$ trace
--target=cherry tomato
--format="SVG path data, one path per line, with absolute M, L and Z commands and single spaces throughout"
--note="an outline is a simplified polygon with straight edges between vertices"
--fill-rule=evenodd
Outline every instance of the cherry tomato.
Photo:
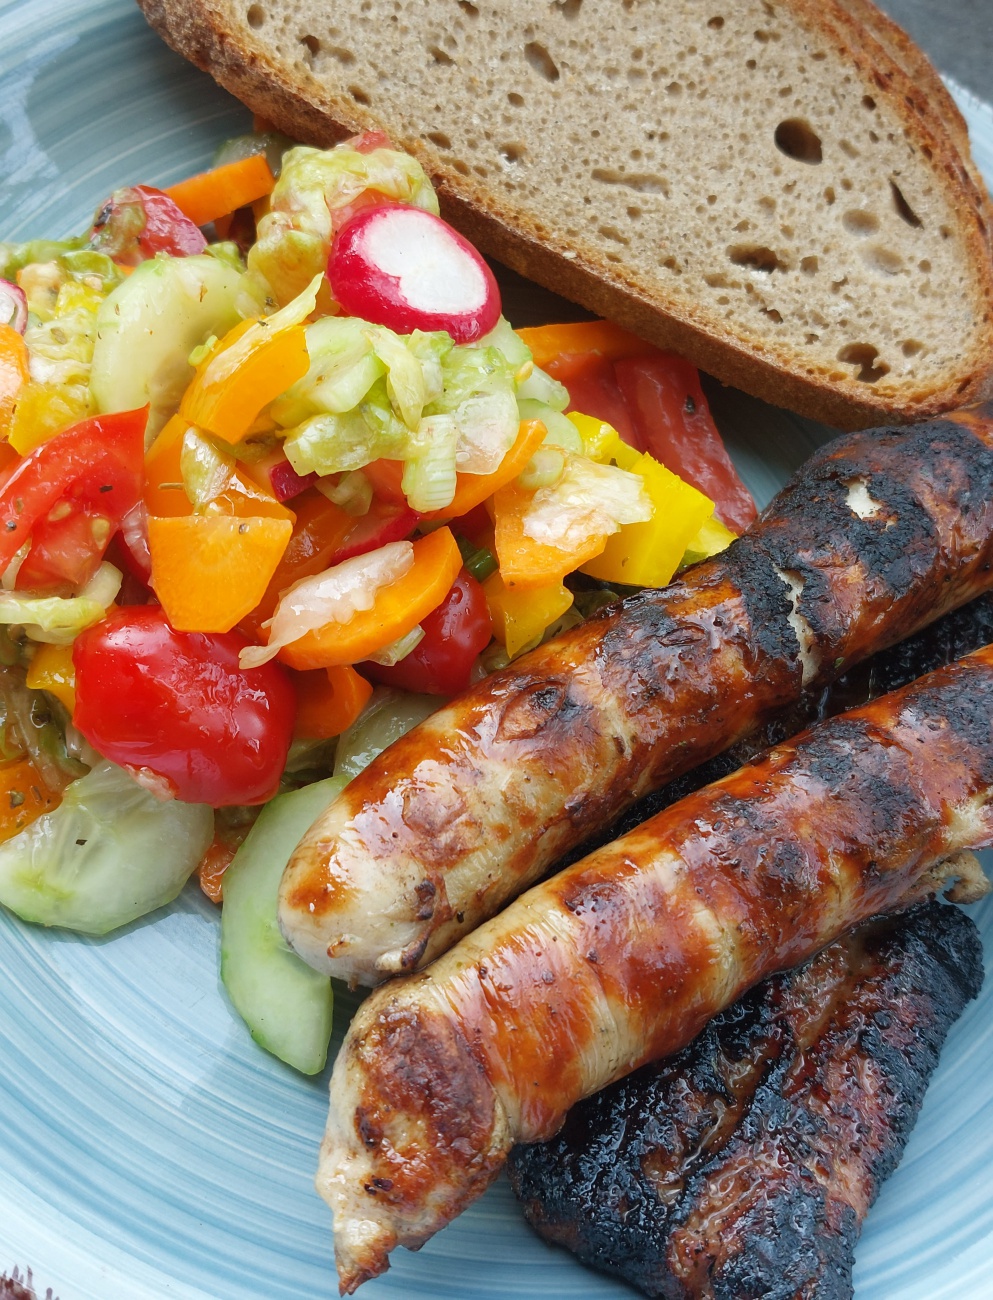
M 123 265 L 136 265 L 162 251 L 176 257 L 204 252 L 208 244 L 200 229 L 185 215 L 168 195 L 152 187 L 139 185 L 116 190 L 96 215 L 90 235 L 90 244 Z
M 614 367 L 620 391 L 633 418 L 641 447 L 684 480 L 697 487 L 715 502 L 715 513 L 730 528 L 740 533 L 755 519 L 757 512 L 753 498 L 739 477 L 714 424 L 700 384 L 698 370 L 687 361 L 670 353 L 657 352 L 653 355 L 616 361 Z
M 276 792 L 292 737 L 296 697 L 285 670 L 274 662 L 246 671 L 238 666 L 239 651 L 249 643 L 239 634 L 180 633 L 171 628 L 159 606 L 135 606 L 112 610 L 106 619 L 81 633 L 73 647 L 76 687 L 75 725 L 102 755 L 147 778 L 149 773 L 183 801 L 221 806 L 264 802 Z
M 484 592 L 480 584 L 463 569 L 443 602 L 422 621 L 424 637 L 415 649 L 395 666 L 388 667 L 370 662 L 361 664 L 362 674 L 382 684 L 425 694 L 452 695 L 468 688 L 473 663 L 492 637 L 492 627 Z
M 75 587 L 86 581 L 96 569 L 113 534 L 140 499 L 143 468 L 143 441 L 146 412 L 142 410 L 92 417 L 40 444 L 18 463 L 0 490 L 0 573 L 27 540 L 32 544 L 18 571 L 16 586 L 23 590 L 69 585 Z

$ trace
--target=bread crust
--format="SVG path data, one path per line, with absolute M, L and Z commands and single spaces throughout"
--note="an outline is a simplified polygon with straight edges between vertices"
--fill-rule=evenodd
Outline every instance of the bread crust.
M 891 421 L 913 422 L 993 395 L 993 258 L 990 251 L 989 201 L 968 155 L 964 122 L 933 71 L 921 89 L 907 72 L 931 67 L 909 38 L 864 0 L 789 0 L 792 13 L 850 64 L 860 83 L 895 103 L 903 124 L 955 206 L 966 256 L 975 276 L 974 334 L 937 380 L 923 386 L 915 380 L 886 392 L 853 378 L 811 374 L 801 345 L 766 345 L 742 338 L 707 311 L 686 303 L 659 301 L 581 238 L 564 251 L 550 246 L 538 221 L 510 214 L 496 189 L 462 174 L 419 141 L 394 134 L 398 144 L 417 156 L 436 185 L 445 215 L 486 253 L 547 288 L 620 323 L 655 344 L 679 352 L 719 380 L 765 400 L 845 430 Z M 293 138 L 325 147 L 357 132 L 391 126 L 352 99 L 334 95 L 316 78 L 293 77 L 247 30 L 224 0 L 137 0 L 149 22 L 172 47 Z M 872 34 L 873 30 L 902 56 L 902 68 Z

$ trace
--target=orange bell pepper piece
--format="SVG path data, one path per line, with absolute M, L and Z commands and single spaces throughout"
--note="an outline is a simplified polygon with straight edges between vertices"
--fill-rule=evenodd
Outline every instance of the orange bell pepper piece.
M 295 325 L 273 331 L 264 318 L 254 321 L 243 321 L 233 328 L 200 364 L 181 402 L 180 413 L 190 423 L 230 443 L 237 443 L 245 437 L 265 406 L 307 373 L 309 362 L 304 325 Z
M 237 850 L 216 834 L 214 838 L 197 867 L 197 874 L 200 887 L 206 896 L 213 902 L 219 904 L 223 901 L 223 876 L 234 857 Z
M 32 823 L 40 816 L 59 804 L 61 798 L 48 789 L 30 758 L 24 757 L 0 766 L 0 842 L 8 840 Z
M 447 527 L 442 527 L 414 542 L 414 565 L 405 575 L 379 592 L 371 609 L 356 612 L 347 623 L 334 622 L 306 634 L 279 651 L 279 658 L 294 668 L 305 669 L 357 663 L 413 630 L 448 594 L 462 566 L 462 558 L 453 535 Z
M 0 438 L 5 438 L 9 433 L 15 404 L 20 391 L 29 378 L 28 357 L 27 348 L 21 335 L 10 325 L 0 323 Z
M 458 474 L 455 495 L 451 504 L 443 509 L 426 514 L 421 517 L 427 521 L 458 518 L 482 503 L 500 488 L 514 479 L 524 470 L 537 448 L 542 444 L 547 432 L 544 424 L 537 419 L 521 422 L 517 438 L 497 469 L 489 475 Z
M 261 624 L 272 616 L 281 592 L 299 580 L 322 572 L 330 566 L 332 556 L 357 521 L 313 487 L 296 500 L 296 519 L 291 538 L 258 604 L 241 622 L 242 629 L 251 639 L 259 641 L 266 639 Z
M 610 321 L 596 320 L 592 321 L 522 328 L 516 332 L 532 353 L 534 364 L 544 370 L 559 357 L 597 354 L 610 360 L 615 360 L 652 353 L 656 350 L 653 346 Z
M 264 154 L 260 153 L 213 168 L 190 177 L 166 189 L 165 192 L 188 218 L 198 226 L 203 226 L 271 193 L 275 180 Z
M 561 583 L 564 576 L 603 551 L 608 538 L 603 534 L 591 534 L 572 552 L 530 538 L 524 531 L 524 521 L 535 494 L 511 482 L 497 491 L 494 497 L 495 528 L 494 543 L 501 576 L 508 587 L 538 588 Z
M 292 531 L 291 521 L 261 517 L 246 518 L 223 515 L 172 517 L 149 517 L 148 525 L 151 560 L 151 583 L 172 626 L 180 631 L 227 632 L 257 606 L 288 544 Z
M 340 735 L 357 719 L 372 694 L 372 685 L 351 667 L 342 665 L 324 670 L 316 670 L 293 674 L 293 683 L 297 698 L 295 733 L 296 738 L 327 739 Z

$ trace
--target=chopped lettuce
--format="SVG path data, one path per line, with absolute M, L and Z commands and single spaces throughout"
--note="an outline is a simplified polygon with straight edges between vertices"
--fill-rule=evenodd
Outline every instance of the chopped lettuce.
M 118 594 L 122 580 L 121 572 L 105 561 L 76 597 L 35 597 L 15 591 L 0 591 L 0 624 L 23 625 L 26 635 L 34 641 L 69 645 L 81 631 L 99 621 Z
M 438 708 L 442 702 L 437 696 L 420 695 L 378 686 L 360 716 L 339 738 L 335 756 L 334 776 L 350 779 L 359 773 L 392 743 L 421 722 Z
M 213 837 L 213 814 L 209 806 L 159 800 L 121 768 L 105 760 L 66 788 L 61 804 L 0 846 L 0 903 L 28 921 L 100 935 L 120 927 L 173 900 L 197 866 Z
M 364 154 L 344 144 L 328 151 L 300 145 L 283 154 L 281 173 L 270 198 L 270 211 L 259 220 L 256 242 L 248 254 L 249 269 L 263 275 L 280 304 L 290 301 L 312 278 L 326 268 L 334 230 L 366 191 L 373 191 L 376 197 L 417 206 L 437 215 L 439 209 L 434 190 L 419 163 L 409 155 L 383 147 Z

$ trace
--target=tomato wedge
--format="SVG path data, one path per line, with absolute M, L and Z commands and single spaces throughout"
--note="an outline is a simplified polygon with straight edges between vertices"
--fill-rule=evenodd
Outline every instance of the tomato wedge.
M 4 570 L 26 541 L 32 545 L 18 572 L 17 585 L 20 589 L 83 583 L 91 576 L 123 519 L 139 501 L 142 487 L 143 443 L 146 409 L 91 417 L 37 446 L 16 466 L 0 492 L 0 573 Z

